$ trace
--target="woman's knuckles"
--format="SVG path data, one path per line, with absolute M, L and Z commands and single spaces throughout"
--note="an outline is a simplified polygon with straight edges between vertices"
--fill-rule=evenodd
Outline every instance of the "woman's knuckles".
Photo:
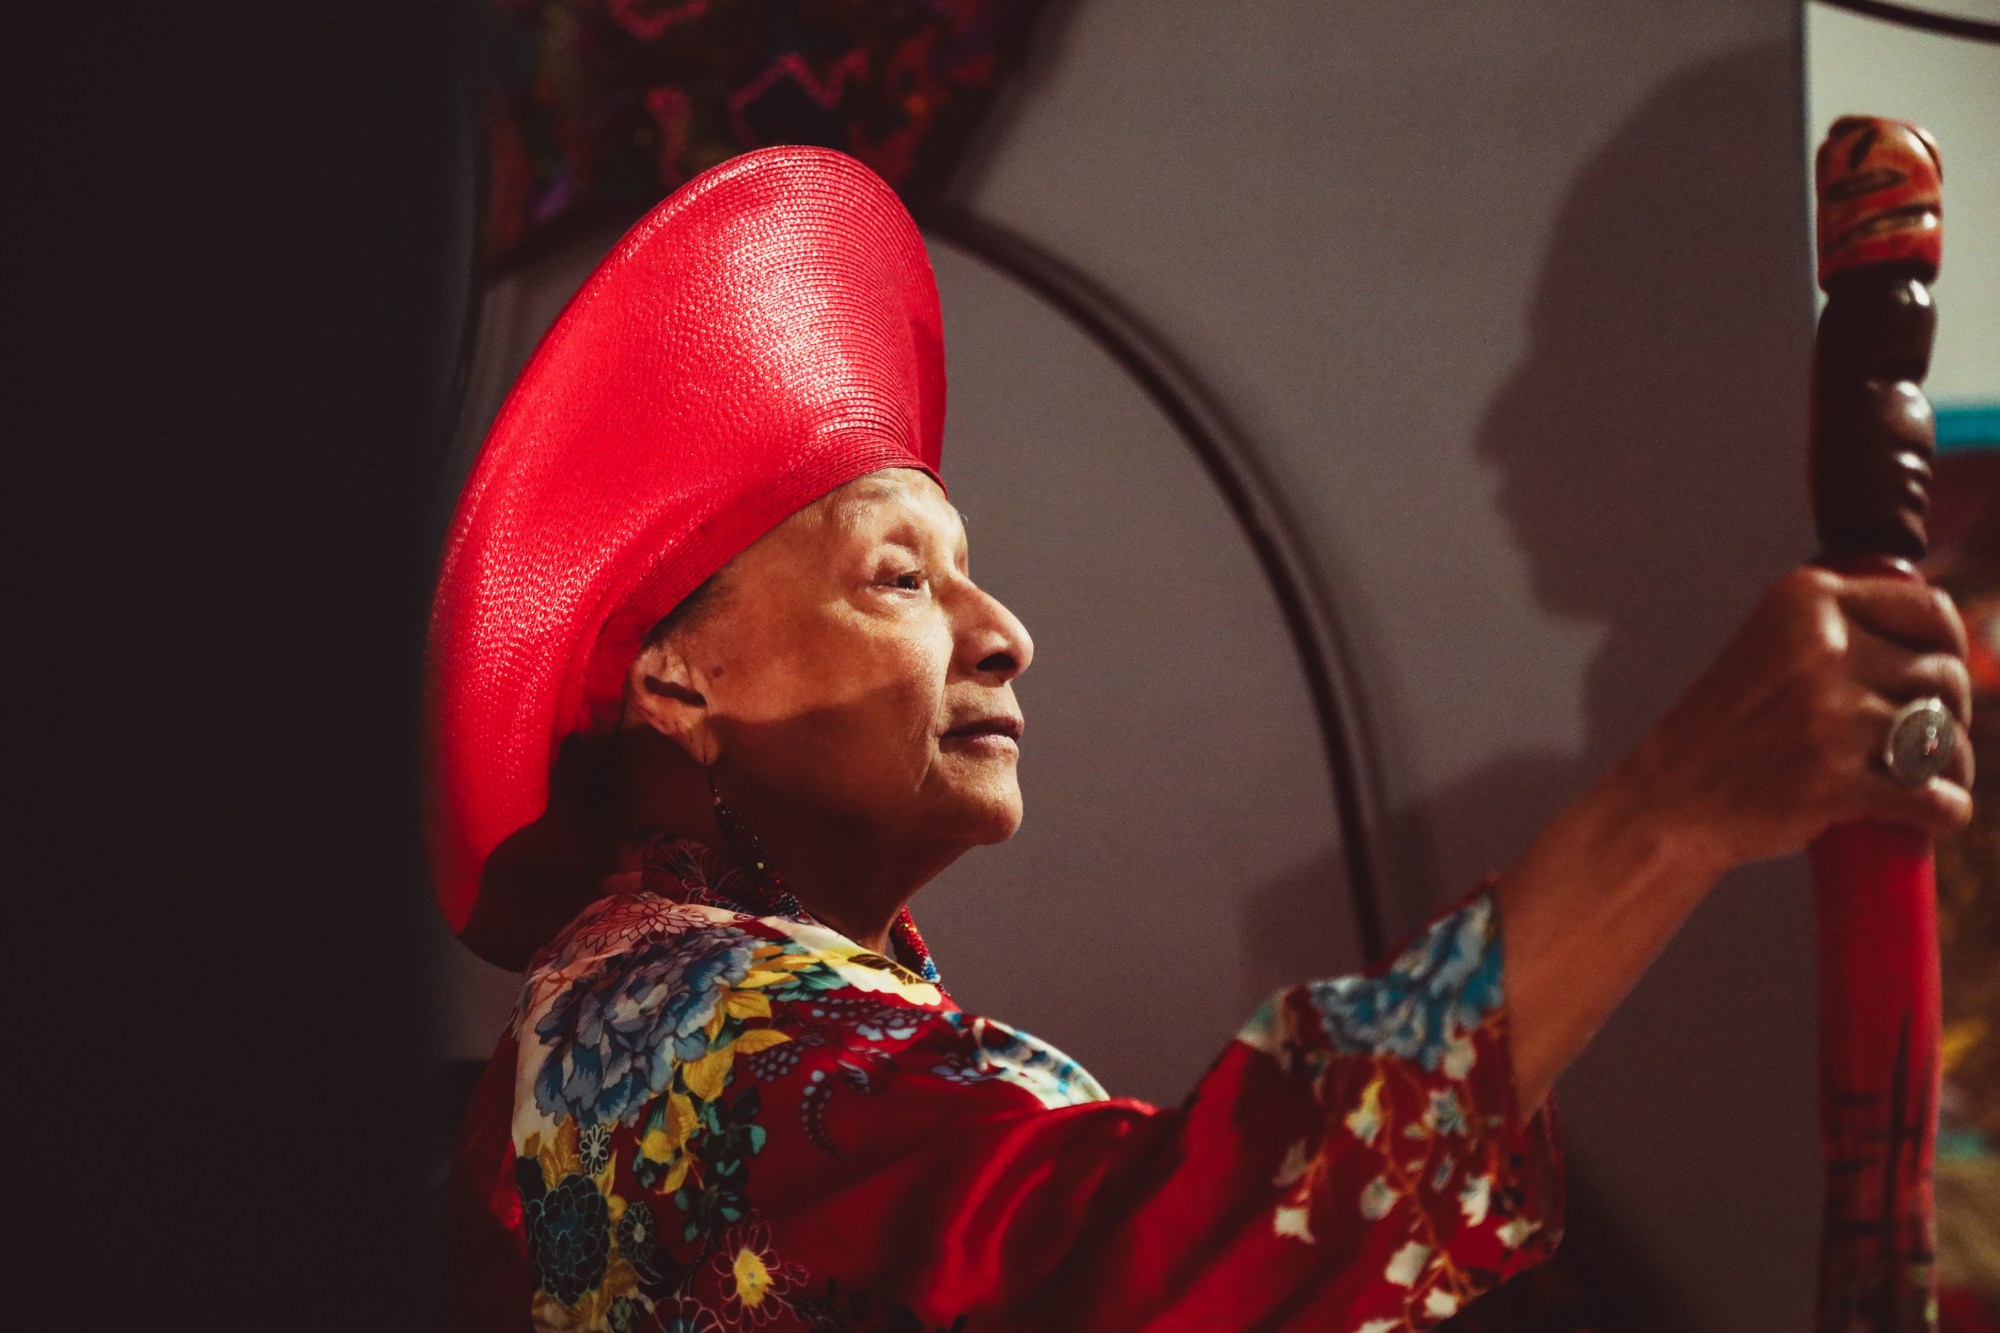
M 1847 618 L 1867 631 L 1914 651 L 1935 651 L 1963 657 L 1967 647 L 1964 625 L 1949 597 L 1930 586 L 1906 580 L 1874 578 L 1854 580 L 1840 603 Z
M 1960 724 L 1970 727 L 1972 712 L 1972 685 L 1969 666 L 1962 657 L 1937 655 L 1932 660 L 1933 688 L 1927 691 L 1941 697 Z
M 1850 579 L 1808 566 L 1776 579 L 1730 647 L 1652 734 L 1639 767 L 1660 808 L 1676 811 L 1687 838 L 1723 848 L 1739 861 L 1797 851 L 1832 824 L 1860 818 L 1890 819 L 1938 833 L 1962 826 L 1968 816 L 1969 746 L 1963 745 L 1941 780 L 1914 791 L 1890 782 L 1877 757 L 1896 707 L 1909 698 L 1935 694 L 1961 715 L 1971 687 L 1964 662 L 1941 640 L 1934 599 L 1925 587 L 1882 579 Z M 1912 631 L 1926 642 L 1908 645 Z
M 1851 581 L 1819 566 L 1805 565 L 1796 568 L 1774 581 L 1771 587 L 1771 595 L 1781 600 L 1793 601 L 1803 605 L 1836 602 L 1849 587 Z

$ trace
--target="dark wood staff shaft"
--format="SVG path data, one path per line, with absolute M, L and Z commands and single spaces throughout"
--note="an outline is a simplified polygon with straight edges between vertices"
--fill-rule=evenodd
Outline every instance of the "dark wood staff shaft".
M 1858 822 L 1832 829 L 1812 846 L 1820 995 L 1820 1096 L 1826 1188 L 1817 1325 L 1819 1333 L 1912 1333 L 1934 1330 L 1931 1173 L 1938 1103 L 1941 1008 L 1934 867 L 1929 839 L 1907 827 Z M 1936 319 L 1929 289 L 1941 259 L 1940 172 L 1937 146 L 1923 130 L 1900 122 L 1850 116 L 1835 122 L 1817 157 L 1819 277 L 1829 299 L 1820 321 L 1814 362 L 1812 494 L 1823 564 L 1844 572 L 1918 577 L 1913 564 L 1924 556 L 1934 422 L 1920 385 L 1928 369 Z

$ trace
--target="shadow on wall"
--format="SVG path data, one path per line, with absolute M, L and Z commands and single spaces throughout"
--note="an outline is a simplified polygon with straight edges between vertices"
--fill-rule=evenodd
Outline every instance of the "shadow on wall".
M 1498 848 L 1520 848 L 1556 811 L 1623 756 L 1719 648 L 1768 581 L 1811 551 L 1803 478 L 1811 310 L 1794 50 L 1769 45 L 1700 65 L 1657 90 L 1586 165 L 1561 210 L 1533 304 L 1530 352 L 1484 415 L 1477 448 L 1500 471 L 1499 503 L 1531 568 L 1536 599 L 1549 610 L 1607 628 L 1587 679 L 1582 752 L 1509 754 L 1400 815 L 1395 835 L 1403 863 L 1427 872 L 1424 830 L 1469 826 Z M 1591 1276 L 1612 1327 L 1702 1330 L 1796 1326 L 1809 1310 L 1819 1191 L 1811 1095 L 1812 991 L 1809 920 L 1795 865 L 1739 872 L 1708 902 L 1561 1085 L 1574 1180 L 1567 1254 Z M 1771 173 L 1772 162 L 1801 161 L 1799 172 Z M 1627 1191 L 1646 1208 L 1620 1207 Z

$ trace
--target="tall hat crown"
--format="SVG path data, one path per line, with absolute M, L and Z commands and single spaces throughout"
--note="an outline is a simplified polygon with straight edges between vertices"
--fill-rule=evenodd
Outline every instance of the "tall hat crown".
M 693 178 L 629 231 L 564 309 L 508 395 L 464 489 L 452 522 L 432 610 L 428 659 L 432 874 L 446 920 L 479 953 L 518 966 L 548 928 L 500 886 L 497 850 L 547 814 L 555 758 L 567 739 L 616 727 L 627 674 L 647 632 L 694 588 L 786 517 L 847 481 L 884 467 L 918 467 L 938 479 L 945 391 L 939 308 L 933 275 L 917 229 L 890 187 L 856 160 L 831 150 L 789 146 L 745 154 Z

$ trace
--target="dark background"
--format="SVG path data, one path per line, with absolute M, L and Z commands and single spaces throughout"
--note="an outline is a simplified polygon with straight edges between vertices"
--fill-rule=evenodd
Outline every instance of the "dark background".
M 6 458 L 10 786 L 9 957 L 6 1307 L 22 1327 L 397 1328 L 427 1325 L 425 1113 L 417 926 L 416 672 L 429 569 L 434 490 L 466 302 L 471 188 L 451 8 L 436 0 L 363 0 L 363 4 L 8 5 L 0 45 L 9 108 Z

